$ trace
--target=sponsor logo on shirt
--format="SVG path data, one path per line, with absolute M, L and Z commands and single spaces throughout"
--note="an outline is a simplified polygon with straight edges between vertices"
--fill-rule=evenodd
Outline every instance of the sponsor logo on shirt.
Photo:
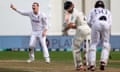
M 32 22 L 39 23 L 41 22 L 38 20 L 34 20 L 33 18 Z

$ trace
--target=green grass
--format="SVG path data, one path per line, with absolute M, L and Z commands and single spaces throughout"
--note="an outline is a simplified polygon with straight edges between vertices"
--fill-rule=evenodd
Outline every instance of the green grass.
M 0 52 L 0 60 L 25 60 L 29 58 L 28 56 L 28 52 L 12 52 L 7 51 L 3 52 Z M 72 53 L 70 52 L 50 52 L 50 56 L 53 61 L 59 61 L 63 60 L 64 61 L 68 60 L 72 60 Z M 43 59 L 41 60 L 45 59 L 43 57 L 43 53 L 41 52 L 35 52 L 35 59 L 38 60 Z
M 5 52 L 0 52 L 0 60 L 24 60 L 28 59 L 28 52 L 15 52 L 3 51 Z M 66 61 L 73 60 L 72 52 L 50 52 L 50 56 L 52 60 L 57 61 Z M 111 52 L 110 55 L 111 55 L 111 59 L 109 60 L 120 60 L 120 52 Z M 41 52 L 35 52 L 35 56 L 36 60 L 43 59 L 43 53 Z M 100 57 L 100 52 L 97 52 L 97 61 Z M 82 54 L 83 56 L 83 53 Z
M 4 52 L 0 52 L 0 60 L 26 60 L 30 57 L 28 57 L 28 52 L 11 52 L 7 51 L 9 52 L 6 51 Z M 61 62 L 60 63 L 62 62 L 67 63 L 73 63 L 73 59 L 72 52 L 50 52 L 51 61 L 57 62 Z M 113 61 L 115 61 L 111 63 L 110 61 L 108 65 L 110 67 L 118 67 L 116 68 L 120 67 L 120 52 L 111 52 L 110 55 L 111 55 L 111 59 L 108 60 Z M 42 60 L 43 61 L 44 60 L 43 55 L 43 53 L 41 52 L 35 52 L 35 59 L 38 60 Z M 100 52 L 97 52 L 97 62 L 99 62 L 100 54 Z M 82 54 L 83 56 L 83 53 Z

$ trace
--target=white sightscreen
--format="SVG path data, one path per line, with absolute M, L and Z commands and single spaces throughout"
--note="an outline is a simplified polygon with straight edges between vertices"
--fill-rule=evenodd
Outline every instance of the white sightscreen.
M 113 21 L 112 26 L 112 35 L 120 35 L 120 8 L 119 10 L 120 4 L 120 0 L 111 0 L 111 9 Z

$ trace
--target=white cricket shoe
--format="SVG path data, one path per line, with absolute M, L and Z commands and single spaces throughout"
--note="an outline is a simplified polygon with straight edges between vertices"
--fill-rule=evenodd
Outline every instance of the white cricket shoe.
M 34 58 L 31 58 L 27 60 L 27 63 L 30 63 L 34 61 Z
M 45 62 L 49 64 L 50 62 L 50 58 L 45 58 Z

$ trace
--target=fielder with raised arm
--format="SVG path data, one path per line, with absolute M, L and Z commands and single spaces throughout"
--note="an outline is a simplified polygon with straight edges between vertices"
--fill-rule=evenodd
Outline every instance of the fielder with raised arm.
M 50 63 L 50 61 L 48 49 L 46 45 L 46 33 L 48 29 L 48 21 L 46 15 L 43 13 L 39 12 L 39 3 L 35 2 L 32 4 L 32 10 L 34 11 L 28 12 L 23 12 L 17 9 L 16 8 L 15 6 L 11 4 L 11 8 L 18 13 L 24 16 L 28 16 L 30 18 L 32 26 L 32 34 L 30 39 L 29 48 L 29 60 L 26 61 L 29 63 L 35 60 L 34 53 L 34 49 L 36 46 L 37 39 L 39 39 L 43 48 L 44 57 L 46 62 L 49 63 Z
M 100 70 L 104 70 L 104 68 L 107 63 L 109 55 L 110 49 L 111 48 L 109 40 L 110 36 L 111 25 L 112 21 L 111 14 L 109 10 L 105 9 L 104 2 L 100 0 L 98 0 L 95 5 L 95 8 L 92 9 L 89 14 L 87 18 L 87 21 L 88 23 L 91 27 L 91 43 L 89 51 L 91 52 L 89 52 L 90 70 L 93 71 L 94 71 L 96 66 L 96 47 L 99 42 L 99 39 L 103 40 L 102 41 L 102 45 L 103 45 L 101 54 L 100 65 Z
M 69 28 L 67 29 L 72 28 L 76 28 L 76 33 L 73 39 L 72 46 L 73 55 L 74 59 L 74 62 L 76 70 L 83 70 L 82 58 L 81 57 L 80 51 L 80 47 L 82 43 L 86 38 L 86 37 L 90 35 L 91 31 L 91 30 L 87 23 L 85 19 L 85 17 L 82 12 L 78 12 L 74 7 L 74 4 L 70 1 L 66 1 L 64 4 L 64 9 L 71 14 L 69 19 L 67 23 L 67 28 L 65 29 Z

